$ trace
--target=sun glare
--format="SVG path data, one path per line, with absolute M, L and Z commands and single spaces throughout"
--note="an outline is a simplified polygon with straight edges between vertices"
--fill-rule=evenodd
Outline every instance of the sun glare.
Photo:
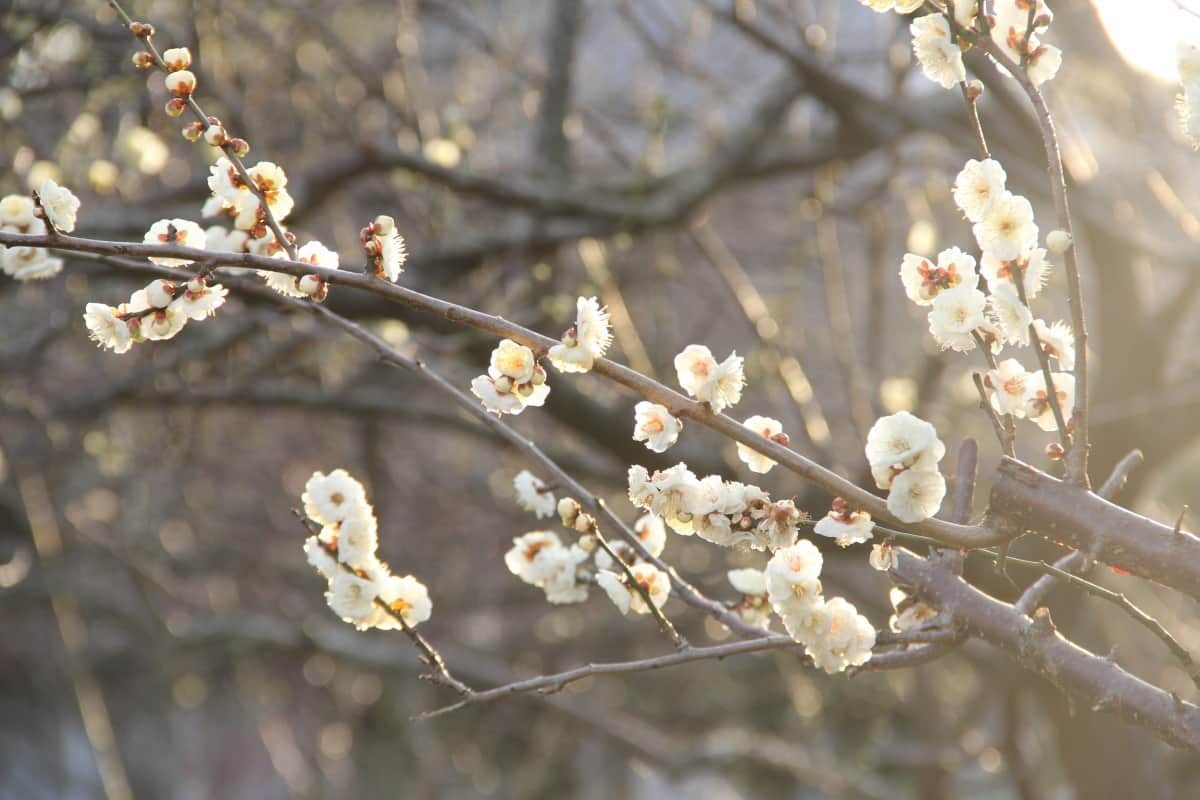
M 1170 82 L 1179 80 L 1175 57 L 1177 43 L 1182 40 L 1200 41 L 1200 0 L 1098 0 L 1093 0 L 1110 39 L 1125 59 L 1134 69 Z

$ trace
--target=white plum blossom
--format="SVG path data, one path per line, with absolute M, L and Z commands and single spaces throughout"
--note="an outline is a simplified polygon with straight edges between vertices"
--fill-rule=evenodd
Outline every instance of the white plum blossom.
M 633 440 L 644 442 L 647 449 L 661 454 L 675 444 L 682 428 L 682 422 L 671 414 L 665 406 L 647 401 L 639 401 L 635 407 L 635 425 L 633 435 Z
M 0 230 L 15 232 L 28 232 L 28 228 L 35 222 L 35 205 L 33 199 L 27 195 L 9 194 L 0 199 Z
M 972 224 L 981 222 L 997 200 L 1006 193 L 1006 172 L 999 162 L 991 158 L 983 160 L 969 159 L 956 177 L 953 187 L 954 202 Z
M 729 570 L 727 577 L 732 587 L 742 595 L 741 601 L 732 608 L 743 622 L 758 627 L 765 628 L 769 626 L 772 610 L 768 594 L 766 574 L 761 570 L 752 568 Z
M 99 303 L 88 303 L 85 309 L 84 320 L 89 332 L 89 337 L 101 347 L 112 350 L 116 353 L 126 353 L 134 343 L 128 322 L 119 316 L 118 309 Z
M 908 299 L 920 306 L 930 306 L 940 292 L 962 286 L 975 288 L 979 285 L 975 259 L 957 247 L 951 247 L 939 253 L 936 266 L 924 257 L 909 252 L 903 257 L 899 273 Z
M 650 555 L 656 557 L 662 553 L 665 548 L 666 540 L 666 529 L 661 519 L 651 514 L 647 514 L 640 517 L 635 523 L 633 527 L 635 534 Z
M 976 342 L 972 333 L 986 322 L 987 296 L 977 289 L 967 285 L 961 285 L 955 288 L 943 291 L 934 298 L 928 317 L 929 329 L 940 348 L 965 352 L 974 349 Z
M 596 584 L 600 586 L 622 615 L 628 614 L 632 602 L 633 594 L 624 582 L 623 576 L 609 570 L 599 570 L 595 576 Z
M 184 328 L 189 319 L 186 313 L 179 307 L 173 304 L 165 308 L 151 310 L 142 317 L 139 322 L 139 331 L 142 336 L 151 341 L 163 340 L 172 338 Z
M 878 571 L 887 572 L 896 566 L 898 562 L 898 557 L 893 546 L 888 542 L 873 545 L 868 561 L 871 567 Z
M 1056 359 L 1060 368 L 1067 370 L 1074 370 L 1075 361 L 1074 334 L 1069 324 L 1061 321 L 1048 325 L 1041 319 L 1036 319 L 1033 324 L 1040 346 L 1047 355 Z
M 80 201 L 68 188 L 61 186 L 52 179 L 46 178 L 40 185 L 38 189 L 38 201 L 48 222 L 58 231 L 64 233 L 69 233 L 75 230 L 77 219 L 77 214 L 80 207 Z
M 710 405 L 714 413 L 720 413 L 740 401 L 745 381 L 742 358 L 733 353 L 720 363 L 716 361 L 709 349 L 702 345 L 690 344 L 674 358 L 674 364 L 680 385 L 691 396 Z
M 355 625 L 360 631 L 370 627 L 375 618 L 375 602 L 379 592 L 379 584 L 369 577 L 362 577 L 352 572 L 339 569 L 330 581 L 326 595 L 327 603 L 334 612 L 345 621 Z
M 887 506 L 890 513 L 902 522 L 909 523 L 920 522 L 933 516 L 939 510 L 946 492 L 946 483 L 944 477 L 938 471 L 931 469 L 908 469 L 898 475 L 892 480 L 887 501 Z
M 304 543 L 304 550 L 308 563 L 320 574 L 328 580 L 333 578 L 339 570 L 338 561 L 328 550 L 329 545 L 318 536 L 309 536 Z
M 577 566 L 588 559 L 589 554 L 577 545 L 566 547 L 555 533 L 547 531 L 534 531 L 513 539 L 514 545 L 505 555 L 505 564 L 511 572 L 525 582 L 543 589 L 549 602 L 559 604 L 583 602 L 587 597 L 587 584 L 578 581 Z
M 947 89 L 953 88 L 956 84 L 967 79 L 962 58 L 962 51 L 952 35 L 949 23 L 941 13 L 932 13 L 916 18 L 910 25 L 913 51 L 927 78 Z
M 1046 259 L 1046 250 L 1042 248 L 1034 248 L 1019 254 L 1015 259 L 1002 261 L 990 252 L 984 252 L 980 262 L 980 270 L 992 291 L 1004 284 L 1012 286 L 1015 292 L 1014 272 L 1019 271 L 1022 277 L 1022 282 L 1027 301 L 1031 301 L 1036 298 L 1048 279 L 1051 265 Z
M 1057 420 L 1055 416 L 1043 372 L 1039 370 L 1029 374 L 1026 381 L 1025 416 L 1036 424 L 1043 430 L 1050 432 L 1058 430 Z M 1070 422 L 1075 390 L 1075 378 L 1071 373 L 1053 372 L 1051 376 L 1059 406 L 1065 421 Z
M 994 16 L 991 22 L 991 32 L 994 43 L 1018 66 L 1025 59 L 1024 67 L 1029 80 L 1036 86 L 1054 77 L 1061 65 L 1062 53 L 1058 48 L 1040 41 L 1039 34 L 1045 32 L 1053 18 L 1053 13 L 1044 0 L 1036 0 L 1035 7 L 1031 9 L 1029 0 L 998 0 L 993 5 Z M 1029 29 L 1030 12 L 1034 21 L 1033 30 Z
M 225 302 L 228 294 L 227 288 L 219 284 L 208 284 L 206 280 L 198 277 L 190 280 L 177 293 L 172 301 L 172 306 L 180 310 L 188 319 L 198 321 L 212 316 Z
M 523 470 L 515 476 L 513 483 L 517 503 L 521 508 L 534 514 L 538 518 L 550 517 L 556 512 L 557 502 L 553 493 L 546 484 L 527 470 Z
M 823 556 L 811 541 L 801 540 L 791 546 L 776 551 L 768 562 L 765 572 L 770 600 L 779 614 L 785 616 L 789 608 L 806 605 L 820 599 L 821 595 L 820 575 L 823 567 Z
M 997 369 L 987 372 L 987 382 L 992 389 L 991 400 L 992 405 L 999 414 L 1009 414 L 1019 418 L 1024 417 L 1025 410 L 1026 385 L 1029 374 L 1016 359 L 1010 358 L 997 363 Z
M 360 235 L 366 254 L 371 260 L 374 272 L 378 276 L 394 282 L 398 280 L 407 258 L 407 252 L 404 239 L 397 230 L 394 218 L 387 215 L 378 215 L 371 224 L 363 228 Z
M 471 381 L 471 390 L 483 403 L 487 410 L 497 414 L 518 414 L 527 406 L 542 406 L 550 391 L 545 372 L 530 349 L 511 340 L 505 339 L 500 342 L 491 355 L 488 373 L 477 377 Z
M 336 524 L 369 507 L 367 503 L 364 487 L 345 470 L 338 468 L 327 475 L 321 472 L 315 472 L 307 481 L 301 498 L 306 516 L 310 519 L 322 525 L 331 525 Z
M 19 281 L 44 280 L 56 275 L 63 269 L 63 259 L 51 255 L 43 248 L 12 246 L 5 248 L 0 245 L 0 271 Z
M 973 233 L 981 250 L 1002 261 L 1013 260 L 1036 247 L 1039 234 L 1031 204 L 1025 197 L 1004 191 L 993 203 L 982 219 L 973 225 Z
M 766 575 L 762 570 L 751 568 L 744 568 L 727 571 L 727 577 L 733 588 L 744 595 L 765 595 L 769 592 Z
M 1012 284 L 1002 283 L 995 287 L 988 299 L 988 310 L 992 318 L 1003 333 L 1003 340 L 1009 344 L 1027 345 L 1029 341 L 1029 328 L 1034 318 L 1028 306 L 1020 300 L 1016 290 Z
M 336 536 L 338 560 L 354 568 L 360 568 L 373 562 L 378 545 L 378 534 L 377 521 L 369 506 L 364 502 L 362 507 L 355 509 L 351 515 L 336 525 Z
M 665 604 L 669 596 L 671 586 L 669 576 L 653 564 L 645 562 L 640 562 L 629 568 L 634 580 L 645 590 L 654 606 L 660 608 Z M 652 613 L 650 607 L 638 591 L 633 588 L 630 599 L 630 610 L 638 614 L 647 614 Z
M 162 219 L 154 223 L 146 233 L 143 240 L 145 244 L 166 244 L 204 250 L 206 242 L 205 231 L 196 223 L 188 220 L 175 218 L 177 219 Z M 194 259 L 151 256 L 150 261 L 165 266 L 179 266 L 191 263 Z
M 748 417 L 743 423 L 744 426 L 769 440 L 786 445 L 788 440 L 786 436 L 782 431 L 782 424 L 779 420 L 759 415 Z M 743 443 L 736 443 L 738 456 L 752 472 L 763 474 L 767 473 L 775 466 L 776 462 L 768 457 L 759 453 Z
M 838 497 L 833 501 L 832 508 L 826 516 L 816 522 L 813 533 L 835 539 L 839 546 L 843 547 L 868 541 L 872 538 L 874 524 L 869 513 L 861 510 L 852 510 L 849 504 L 844 498 Z
M 816 666 L 830 674 L 838 673 L 849 667 L 865 664 L 870 658 L 876 639 L 876 631 L 867 619 L 857 611 L 854 605 L 840 597 L 834 597 L 823 604 L 819 609 L 820 619 L 818 623 L 821 635 L 806 643 L 806 649 Z
M 374 627 L 384 630 L 402 629 L 400 622 L 392 614 L 398 614 L 409 627 L 414 627 L 430 618 L 432 611 L 432 604 L 427 587 L 413 575 L 397 576 L 389 574 L 378 581 L 378 600 L 385 604 L 393 613 L 390 614 L 377 607 L 377 617 L 374 621 Z
M 603 357 L 612 341 L 609 312 L 601 306 L 595 297 L 578 297 L 576 302 L 577 314 L 575 324 L 564 333 L 561 342 L 550 348 L 547 357 L 560 372 L 585 372 L 590 371 L 596 359 Z
M 945 447 L 939 438 L 933 425 L 906 411 L 901 411 L 877 420 L 868 433 L 864 451 L 879 489 L 888 489 L 897 474 L 909 468 L 935 470 L 945 453 Z

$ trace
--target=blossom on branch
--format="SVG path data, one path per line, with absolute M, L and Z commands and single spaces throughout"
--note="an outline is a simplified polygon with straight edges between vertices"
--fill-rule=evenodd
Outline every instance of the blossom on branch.
M 522 470 L 515 477 L 513 483 L 517 504 L 523 509 L 533 513 L 538 519 L 554 515 L 557 506 L 557 502 L 553 493 L 546 484 L 527 470 Z
M 530 349 L 511 340 L 505 339 L 493 350 L 487 374 L 476 377 L 471 383 L 471 390 L 483 403 L 487 410 L 497 414 L 519 414 L 527 406 L 542 406 L 550 391 L 545 372 Z
M 634 441 L 644 442 L 647 449 L 661 454 L 675 444 L 682 428 L 682 422 L 671 414 L 665 406 L 647 401 L 640 401 L 635 406 L 635 425 L 632 437 Z
M 40 184 L 37 194 L 37 201 L 47 220 L 55 230 L 65 233 L 69 233 L 75 230 L 80 201 L 68 188 L 61 186 L 48 177 Z
M 790 442 L 787 435 L 782 432 L 782 424 L 779 420 L 759 415 L 748 417 L 743 423 L 744 427 L 748 428 L 769 440 L 785 446 Z M 763 474 L 768 472 L 776 465 L 775 461 L 759 453 L 741 442 L 737 442 L 736 446 L 739 459 L 753 472 Z
M 601 306 L 595 297 L 579 297 L 576 302 L 577 316 L 574 325 L 564 333 L 560 343 L 551 347 L 547 355 L 551 363 L 561 372 L 585 372 L 590 371 L 596 359 L 603 357 L 612 341 L 609 311 Z
M 719 364 L 706 346 L 691 344 L 675 357 L 674 364 L 680 386 L 690 395 L 700 401 L 708 403 L 714 413 L 719 413 L 740 401 L 745 381 L 743 369 L 743 359 L 734 352 Z

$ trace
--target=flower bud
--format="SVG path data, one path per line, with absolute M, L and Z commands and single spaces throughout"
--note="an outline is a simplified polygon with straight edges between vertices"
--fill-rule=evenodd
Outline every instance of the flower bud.
M 1073 242 L 1071 236 L 1066 230 L 1056 229 L 1049 232 L 1046 237 L 1046 245 L 1049 250 L 1054 253 L 1063 253 L 1071 247 Z
M 227 144 L 234 152 L 238 157 L 245 157 L 250 151 L 250 144 L 244 139 L 239 137 L 235 137 L 228 140 Z
M 780 432 L 769 437 L 771 441 L 772 441 L 783 446 L 788 446 L 790 443 L 790 439 L 789 435 L 783 432 Z
M 298 280 L 297 285 L 298 290 L 309 296 L 315 296 L 320 293 L 324 283 L 323 279 L 317 275 L 305 275 Z
M 984 85 L 979 79 L 969 81 L 966 85 L 968 99 L 973 101 L 978 99 L 984 92 Z
M 135 37 L 142 38 L 151 37 L 155 34 L 155 30 L 153 26 L 147 23 L 134 21 L 130 23 L 129 30 Z
M 228 143 L 228 137 L 224 127 L 218 124 L 209 124 L 204 131 L 204 139 L 206 143 L 214 147 L 221 147 Z
M 584 552 L 591 553 L 595 551 L 598 546 L 598 541 L 597 537 L 591 534 L 587 534 L 580 537 L 577 543 Z
M 539 386 L 545 384 L 547 378 L 545 370 L 540 364 L 535 364 L 531 380 L 532 386 Z
M 166 77 L 165 82 L 166 87 L 170 93 L 178 97 L 185 97 L 191 94 L 195 90 L 196 84 L 196 76 L 190 71 L 185 69 L 170 72 Z
M 135 67 L 139 69 L 147 69 L 153 67 L 155 63 L 153 55 L 147 51 L 140 51 L 133 54 L 132 58 L 132 62 Z
M 531 396 L 534 390 L 534 387 L 532 383 L 525 383 L 517 386 L 516 388 L 519 395 L 523 397 L 527 397 Z
M 162 54 L 162 58 L 167 70 L 171 72 L 188 69 L 191 65 L 192 58 L 189 49 L 185 47 L 178 47 L 165 50 Z
M 378 233 L 386 236 L 395 232 L 396 228 L 394 218 L 388 215 L 379 215 L 374 219 L 373 223 Z
M 568 497 L 564 497 L 557 503 L 557 510 L 563 525 L 567 527 L 573 527 L 582 510 L 580 505 L 574 498 Z
M 576 531 L 580 533 L 586 533 L 592 530 L 595 524 L 595 520 L 592 515 L 585 513 L 581 513 L 576 518 L 573 526 Z
M 186 101 L 180 97 L 174 97 L 165 104 L 165 113 L 169 116 L 177 118 L 183 114 L 187 106 Z
M 158 309 L 163 309 L 169 306 L 174 297 L 177 292 L 177 287 L 173 282 L 162 279 L 158 279 L 146 286 L 145 293 L 147 301 L 151 307 Z
M 198 121 L 194 121 L 185 126 L 181 132 L 184 138 L 189 141 L 194 142 L 200 140 L 204 135 L 205 124 Z
M 497 392 L 501 394 L 509 394 L 514 388 L 512 380 L 507 376 L 502 375 L 500 378 L 495 379 L 494 383 L 494 387 Z
M 1045 451 L 1046 456 L 1051 460 L 1058 461 L 1064 459 L 1065 452 L 1061 444 L 1057 442 L 1052 442 L 1046 446 Z

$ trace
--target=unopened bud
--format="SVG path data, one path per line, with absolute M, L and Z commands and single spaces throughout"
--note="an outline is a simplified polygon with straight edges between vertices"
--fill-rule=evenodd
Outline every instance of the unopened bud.
M 1056 461 L 1062 460 L 1065 456 L 1065 452 L 1061 444 L 1057 442 L 1052 442 L 1046 446 L 1045 451 L 1046 456 L 1050 459 Z
M 185 69 L 170 72 L 166 77 L 165 84 L 168 91 L 173 95 L 180 97 L 186 97 L 194 92 L 196 85 L 196 76 L 190 71 Z
M 513 381 L 507 376 L 502 375 L 502 376 L 494 380 L 494 387 L 497 392 L 501 394 L 509 394 L 513 389 Z
M 388 215 L 379 215 L 372 221 L 376 231 L 385 236 L 394 233 L 396 229 L 394 218 Z
M 523 397 L 527 397 L 531 396 L 535 388 L 532 383 L 524 383 L 518 385 L 516 388 L 519 395 Z
M 228 140 L 227 144 L 234 152 L 239 157 L 245 157 L 250 151 L 250 145 L 247 140 L 239 137 L 235 137 Z
M 594 552 L 598 545 L 598 541 L 597 537 L 591 534 L 587 534 L 580 537 L 577 543 L 583 551 L 589 553 Z
M 576 531 L 582 534 L 591 531 L 595 525 L 595 520 L 592 515 L 585 513 L 581 513 L 576 518 L 573 526 Z
M 151 52 L 145 51 L 140 51 L 133 54 L 132 58 L 132 62 L 135 67 L 139 69 L 147 69 L 154 66 L 154 58 Z
M 772 441 L 783 446 L 788 446 L 790 442 L 790 438 L 788 434 L 781 432 L 768 437 Z
M 181 116 L 184 112 L 187 106 L 186 101 L 180 97 L 174 97 L 165 104 L 165 112 L 168 116 L 175 117 Z
M 155 34 L 155 30 L 153 26 L 147 23 L 134 21 L 130 23 L 129 30 L 135 37 L 142 38 L 151 37 Z
M 1048 249 L 1054 253 L 1063 253 L 1071 247 L 1073 242 L 1071 235 L 1066 230 L 1056 229 L 1049 232 L 1046 237 L 1046 244 Z
M 301 277 L 297 284 L 297 288 L 306 295 L 313 296 L 319 294 L 324 283 L 323 279 L 319 276 L 315 275 L 306 275 Z
M 228 136 L 223 126 L 210 124 L 204 131 L 204 138 L 207 144 L 216 147 L 224 146 L 228 141 Z
M 557 511 L 564 526 L 569 527 L 573 527 L 582 510 L 580 505 L 574 498 L 568 497 L 564 497 L 557 503 Z
M 531 380 L 532 385 L 537 386 L 545 384 L 547 378 L 545 370 L 540 364 L 536 364 L 534 368 Z
M 193 142 L 197 141 L 204 136 L 204 123 L 198 121 L 194 121 L 185 126 L 181 132 L 184 138 Z
M 973 101 L 978 99 L 984 92 L 984 85 L 979 79 L 969 81 L 966 85 L 966 90 L 968 99 Z

